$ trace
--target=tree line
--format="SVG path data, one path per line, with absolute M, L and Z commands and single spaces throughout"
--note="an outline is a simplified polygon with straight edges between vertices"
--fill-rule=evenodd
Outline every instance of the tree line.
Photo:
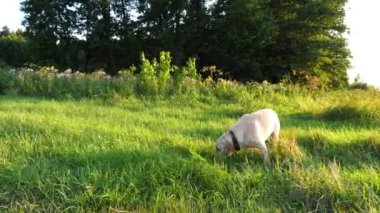
M 350 53 L 343 34 L 346 30 L 344 23 L 344 7 L 347 0 L 174 0 L 22 0 L 21 9 L 25 14 L 23 22 L 26 32 L 5 32 L 4 27 L 0 34 L 0 60 L 13 66 L 18 66 L 26 62 L 42 65 L 54 65 L 60 68 L 70 68 L 85 71 L 103 69 L 110 74 L 115 74 L 119 70 L 138 63 L 142 51 L 149 58 L 157 56 L 160 51 L 171 51 L 174 64 L 182 65 L 190 57 L 195 58 L 199 69 L 214 65 L 224 73 L 227 77 L 243 81 L 268 81 L 277 82 L 287 76 L 300 81 L 314 79 L 323 80 L 333 87 L 347 86 L 348 80 L 346 71 L 349 66 Z

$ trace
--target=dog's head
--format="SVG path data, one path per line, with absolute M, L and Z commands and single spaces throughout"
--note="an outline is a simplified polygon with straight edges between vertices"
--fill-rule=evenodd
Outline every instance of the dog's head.
M 224 133 L 223 135 L 218 138 L 216 145 L 216 151 L 218 154 L 227 155 L 231 155 L 235 150 L 232 139 L 231 135 L 228 133 Z

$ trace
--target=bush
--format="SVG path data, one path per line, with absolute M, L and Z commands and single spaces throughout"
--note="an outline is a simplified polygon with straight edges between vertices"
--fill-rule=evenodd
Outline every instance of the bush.
M 0 60 L 0 64 L 7 65 L 15 67 L 20 67 L 26 61 L 27 57 L 27 50 L 26 46 L 27 42 L 25 38 L 23 36 L 15 34 L 16 33 L 11 33 L 11 34 L 4 36 L 0 36 Z
M 120 70 L 117 76 L 112 77 L 108 75 L 102 70 L 98 70 L 92 73 L 83 73 L 69 69 L 63 72 L 61 72 L 54 67 L 38 67 L 14 69 L 4 68 L 0 70 L 1 74 L 0 79 L 0 93 L 11 93 L 25 95 L 41 96 L 52 98 L 73 98 L 77 99 L 84 98 L 127 98 L 131 96 L 169 97 L 173 95 L 202 100 L 218 100 L 238 102 L 251 110 L 256 107 L 268 107 L 280 104 L 285 100 L 284 97 L 299 95 L 309 95 L 316 92 L 308 89 L 305 90 L 302 86 L 292 85 L 287 83 L 271 84 L 267 82 L 259 83 L 255 82 L 244 84 L 234 81 L 217 78 L 217 74 L 211 75 L 217 79 L 210 77 L 202 79 L 196 68 L 196 62 L 194 58 L 190 58 L 183 67 L 178 67 L 172 64 L 172 59 L 169 52 L 161 52 L 159 59 L 148 60 L 142 52 L 141 57 L 141 63 L 139 67 L 133 66 L 124 70 Z M 337 119 L 348 119 L 343 116 L 352 117 L 353 113 L 356 117 L 364 116 L 360 113 L 365 113 L 364 117 L 380 119 L 379 109 L 375 108 L 368 111 L 364 105 L 358 105 L 361 111 L 354 111 L 358 108 L 354 107 L 350 108 L 338 106 L 323 114 L 322 117 L 332 120 Z M 266 96 L 266 99 L 259 102 L 253 100 L 258 97 Z M 212 66 L 209 70 L 218 73 L 216 68 Z M 378 97 L 378 91 L 373 91 L 374 96 Z
M 119 71 L 117 76 L 113 77 L 106 74 L 102 69 L 88 74 L 77 72 L 73 72 L 70 68 L 63 72 L 59 72 L 55 67 L 44 67 L 22 68 L 17 70 L 1 69 L 0 84 L 0 92 L 4 93 L 10 89 L 21 95 L 26 95 L 41 96 L 55 98 L 81 98 L 96 97 L 101 98 L 124 97 L 128 97 L 133 95 L 142 96 L 155 96 L 184 95 L 196 96 L 201 91 L 202 83 L 201 79 L 197 73 L 196 68 L 195 59 L 189 59 L 184 67 L 179 68 L 171 63 L 172 60 L 169 52 L 161 52 L 159 61 L 146 59 L 143 53 L 141 55 L 141 63 L 139 71 L 134 65 L 127 69 Z
M 361 80 L 360 75 L 357 75 L 355 78 L 353 83 L 349 85 L 349 88 L 352 89 L 356 89 L 367 90 L 369 87 L 369 85 L 365 83 Z
M 5 94 L 7 91 L 16 89 L 18 87 L 14 84 L 16 84 L 16 70 L 12 69 L 4 68 L 0 68 L 0 94 Z

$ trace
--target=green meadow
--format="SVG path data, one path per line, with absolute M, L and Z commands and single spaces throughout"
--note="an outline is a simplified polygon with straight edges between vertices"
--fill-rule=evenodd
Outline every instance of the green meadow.
M 241 96 L 237 95 L 232 98 L 211 94 L 196 98 L 178 95 L 159 97 L 130 96 L 123 98 L 113 96 L 109 99 L 95 98 L 65 98 L 59 99 L 37 96 L 21 96 L 10 90 L 0 97 L 0 211 L 53 212 L 59 211 L 78 212 L 98 211 L 113 212 L 131 211 L 136 212 L 279 212 L 283 211 L 352 212 L 378 212 L 380 204 L 380 91 L 375 89 L 304 92 L 279 92 L 268 87 L 268 91 L 252 89 Z M 268 142 L 273 168 L 266 168 L 257 150 L 242 150 L 229 157 L 218 156 L 215 152 L 215 140 L 233 124 L 242 114 L 255 111 L 261 108 L 272 108 L 278 112 L 282 126 L 279 143 Z
M 16 31 L 7 26 L 0 28 L 0 212 L 180 212 L 270 212 L 380 212 L 380 90 L 361 81 L 359 75 L 350 84 L 348 73 L 351 55 L 346 34 L 349 29 L 345 22 L 348 0 L 271 1 L 261 0 L 154 0 L 50 1 L 24 0 L 19 3 L 24 28 Z M 259 151 L 254 148 L 241 150 L 229 156 L 221 156 L 216 151 L 216 142 L 243 114 L 254 112 L 264 108 L 272 108 L 280 117 L 281 129 L 278 141 L 266 140 L 271 162 L 269 167 L 265 165 Z

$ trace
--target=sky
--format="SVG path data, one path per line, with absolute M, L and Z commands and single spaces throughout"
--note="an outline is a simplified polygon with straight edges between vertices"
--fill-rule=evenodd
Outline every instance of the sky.
M 380 87 L 380 27 L 378 27 L 378 20 L 380 20 L 380 12 L 378 11 L 380 7 L 380 0 L 349 0 L 346 6 L 346 15 L 345 22 L 349 29 L 349 33 L 345 35 L 348 41 L 348 46 L 351 51 L 352 56 L 351 63 L 351 68 L 347 71 L 351 82 L 358 74 L 363 82 Z M 7 25 L 12 30 L 23 29 L 22 25 L 21 25 L 23 14 L 20 10 L 19 0 L 0 0 L 0 27 Z
M 346 15 L 345 22 L 349 29 L 349 34 L 346 36 L 348 40 L 349 48 L 352 54 L 351 65 L 352 66 L 348 71 L 351 81 L 358 73 L 364 82 L 380 87 L 380 30 L 379 25 L 380 15 L 379 11 L 380 5 L 380 0 L 349 0 L 346 9 Z

